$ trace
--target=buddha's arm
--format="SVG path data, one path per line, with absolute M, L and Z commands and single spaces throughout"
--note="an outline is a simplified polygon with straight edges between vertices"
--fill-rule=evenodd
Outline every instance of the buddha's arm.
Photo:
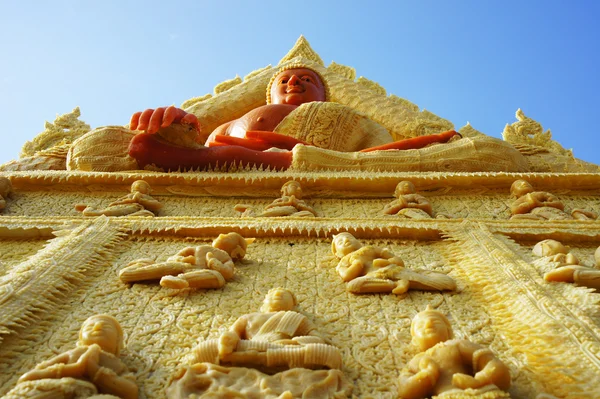
M 213 252 L 208 252 L 206 255 L 206 261 L 209 269 L 214 270 L 218 272 L 227 280 L 232 279 L 234 274 L 234 263 L 228 254 L 224 253 L 224 251 L 216 250 Z
M 84 376 L 86 372 L 86 365 L 87 359 L 90 355 L 89 347 L 80 347 L 54 357 L 37 365 L 35 369 L 28 372 L 19 378 L 19 382 L 26 381 L 43 379 L 48 378 L 60 378 L 65 377 L 80 378 Z
M 447 142 L 456 136 L 462 137 L 455 130 L 450 130 L 442 133 L 424 136 L 420 136 L 394 142 L 361 150 L 361 152 L 368 152 L 382 150 L 396 150 L 419 149 L 434 143 L 443 143 Z
M 344 282 L 348 282 L 356 278 L 362 274 L 365 266 L 364 262 L 362 262 L 362 259 L 354 259 L 353 254 L 348 254 L 342 258 L 336 268 L 339 274 Z
M 126 283 L 131 283 L 139 281 L 153 280 L 157 280 L 166 275 L 176 275 L 193 269 L 193 265 L 181 262 L 171 262 L 149 263 L 153 261 L 144 259 L 132 262 L 126 267 L 119 272 L 119 278 Z
M 244 315 L 237 319 L 235 323 L 231 326 L 229 330 L 221 335 L 219 339 L 218 348 L 219 352 L 219 356 L 222 356 L 233 353 L 235 350 L 239 341 L 245 337 L 248 320 L 248 315 Z
M 495 357 L 491 350 L 480 345 L 471 342 L 467 340 L 460 340 L 457 345 L 464 365 L 468 367 L 472 367 L 474 373 L 473 377 L 460 373 L 454 374 L 452 384 L 462 389 L 473 388 L 478 388 L 486 385 L 493 384 L 504 390 L 509 389 L 511 382 L 510 373 L 508 368 L 505 364 Z
M 437 382 L 440 373 L 439 366 L 432 358 L 425 354 L 418 354 L 409 363 L 407 369 L 403 370 L 399 379 L 399 398 L 404 399 L 419 399 L 427 397 L 433 390 Z

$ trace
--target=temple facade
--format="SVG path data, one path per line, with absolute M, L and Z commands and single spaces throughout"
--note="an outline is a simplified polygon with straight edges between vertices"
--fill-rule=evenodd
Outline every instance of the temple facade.
M 504 130 L 504 140 L 492 139 L 469 125 L 457 129 L 459 138 L 415 149 L 367 152 L 337 151 L 330 142 L 372 133 L 371 120 L 386 129 L 395 142 L 455 129 L 452 123 L 396 96 L 342 64 L 326 65 L 302 37 L 279 64 L 215 86 L 215 93 L 187 101 L 181 108 L 197 116 L 206 132 L 265 103 L 264 90 L 273 74 L 288 63 L 312 67 L 327 81 L 331 102 L 356 110 L 359 116 L 328 112 L 308 126 L 311 110 L 281 128 L 305 130 L 302 137 L 308 144 L 295 146 L 290 167 L 274 170 L 259 163 L 220 162 L 197 170 L 166 171 L 151 165 L 142 169 L 127 151 L 130 139 L 138 133 L 121 126 L 92 128 L 81 121 L 79 109 L 61 116 L 34 140 L 25 144 L 20 158 L 0 166 L 3 207 L 0 218 L 0 397 L 41 397 L 51 391 L 62 398 L 87 398 L 104 393 L 126 398 L 102 386 L 100 376 L 55 374 L 46 385 L 19 379 L 38 364 L 76 347 L 80 325 L 92 315 L 106 314 L 119 321 L 123 334 L 123 348 L 116 354 L 128 372 L 121 373 L 138 386 L 138 398 L 191 397 L 308 397 L 398 398 L 402 391 L 403 376 L 419 351 L 411 335 L 411 320 L 429 306 L 447 316 L 455 340 L 467 340 L 488 349 L 510 372 L 510 389 L 482 387 L 431 391 L 423 397 L 600 398 L 600 272 L 600 196 L 600 167 L 577 159 L 520 110 Z M 231 352 L 223 355 L 224 338 L 245 315 L 257 315 L 268 292 L 279 286 L 295 294 L 294 310 L 284 309 L 297 325 L 288 338 L 259 338 L 287 331 L 282 320 L 253 332 L 248 324 Z M 344 267 L 344 257 L 332 252 L 332 242 L 339 233 L 350 233 L 365 248 L 377 249 L 369 260 L 357 257 Z M 219 234 L 237 233 L 245 239 L 243 255 L 215 242 Z M 231 371 L 242 372 L 251 392 L 224 377 Z M 132 265 L 150 272 L 126 281 L 121 270 Z M 453 282 L 439 287 L 422 279 L 440 277 Z M 332 133 L 322 127 L 342 118 L 345 122 Z M 365 269 L 350 276 L 339 271 L 359 266 Z M 309 377 L 289 374 L 295 369 L 310 369 Z M 556 246 L 534 247 L 544 240 L 555 240 Z M 476 357 L 466 368 L 478 372 Z M 315 332 L 321 341 L 304 340 Z M 395 272 L 379 272 L 392 264 Z M 243 357 L 254 350 L 258 357 Z M 299 184 L 281 188 L 292 180 Z M 131 186 L 141 180 L 148 184 Z

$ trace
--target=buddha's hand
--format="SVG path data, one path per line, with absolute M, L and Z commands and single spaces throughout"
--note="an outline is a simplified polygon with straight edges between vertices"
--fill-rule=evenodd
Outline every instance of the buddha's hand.
M 469 389 L 467 388 L 476 389 L 486 385 L 486 382 L 469 375 L 462 373 L 455 373 L 452 378 L 452 385 L 460 389 Z
M 200 123 L 195 115 L 173 106 L 161 107 L 154 109 L 147 109 L 142 112 L 137 112 L 132 115 L 130 122 L 130 130 L 144 130 L 148 133 L 152 134 L 157 132 L 162 128 L 166 128 L 174 124 L 191 125 L 197 132 L 201 131 Z
M 440 374 L 440 370 L 439 366 L 435 360 L 428 356 L 423 356 L 418 365 L 420 371 L 415 375 L 415 379 L 426 379 L 428 383 L 432 386 L 436 384 Z
M 240 339 L 240 337 L 235 333 L 231 331 L 227 331 L 221 335 L 219 339 L 218 346 L 219 358 L 230 354 L 234 352 Z

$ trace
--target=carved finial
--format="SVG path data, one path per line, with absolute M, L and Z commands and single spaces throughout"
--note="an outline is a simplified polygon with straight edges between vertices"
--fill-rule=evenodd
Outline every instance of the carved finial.
M 538 122 L 526 116 L 520 108 L 516 112 L 516 118 L 518 121 L 510 125 L 507 124 L 502 134 L 504 140 L 514 145 L 525 145 L 539 147 L 555 153 L 568 156 L 573 157 L 572 150 L 567 150 L 557 142 L 553 140 L 550 130 L 543 131 L 542 125 Z
M 320 56 L 312 49 L 309 43 L 303 35 L 301 35 L 296 42 L 292 49 L 279 61 L 279 65 L 296 57 L 302 57 L 313 61 L 324 67 L 324 63 Z

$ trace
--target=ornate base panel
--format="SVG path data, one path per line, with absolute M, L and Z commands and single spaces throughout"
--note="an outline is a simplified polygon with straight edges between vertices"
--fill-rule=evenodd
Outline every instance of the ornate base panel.
M 592 263 L 593 253 L 600 243 L 600 222 L 591 221 L 509 221 L 509 185 L 522 175 L 434 174 L 379 174 L 375 176 L 270 174 L 261 172 L 233 174 L 72 174 L 47 172 L 2 174 L 10 177 L 16 190 L 0 220 L 0 303 L 3 310 L 0 319 L 0 395 L 5 395 L 22 375 L 38 363 L 73 347 L 80 324 L 92 314 L 108 313 L 118 319 L 125 334 L 125 349 L 120 358 L 135 375 L 141 398 L 164 398 L 167 384 L 179 365 L 188 364 L 191 350 L 198 342 L 217 338 L 242 315 L 258 311 L 265 295 L 272 287 L 285 287 L 297 294 L 298 310 L 309 318 L 324 337 L 342 352 L 344 373 L 353 384 L 353 397 L 396 398 L 399 373 L 418 351 L 411 343 L 410 320 L 429 304 L 448 316 L 456 337 L 490 347 L 496 356 L 509 366 L 513 383 L 509 393 L 516 398 L 529 398 L 545 392 L 560 398 L 595 398 L 600 394 L 593 382 L 600 373 L 600 319 L 598 315 L 598 295 L 587 288 L 543 281 L 545 266 L 534 259 L 530 249 L 540 239 L 552 237 L 568 244 L 583 263 Z M 118 280 L 118 271 L 135 259 L 152 257 L 161 262 L 185 247 L 209 243 L 219 234 L 234 231 L 257 240 L 248 246 L 245 259 L 236 263 L 235 277 L 221 289 L 179 291 L 162 287 L 155 282 L 127 285 Z M 458 287 L 454 292 L 409 291 L 405 294 L 351 294 L 339 277 L 331 250 L 332 235 L 348 230 L 365 244 L 386 247 L 404 260 L 405 266 L 444 273 L 455 279 Z M 82 218 L 73 211 L 73 201 L 102 206 L 127 193 L 132 181 L 142 178 L 149 182 L 165 210 L 157 217 Z M 262 207 L 277 197 L 280 186 L 293 178 L 303 183 L 304 199 L 318 211 L 320 218 L 241 218 L 232 208 L 238 201 Z M 410 180 L 431 202 L 435 212 L 455 215 L 454 219 L 407 220 L 378 215 L 400 180 Z M 570 207 L 599 208 L 600 177 L 593 175 L 530 175 L 524 177 L 538 185 L 563 189 L 554 191 Z

